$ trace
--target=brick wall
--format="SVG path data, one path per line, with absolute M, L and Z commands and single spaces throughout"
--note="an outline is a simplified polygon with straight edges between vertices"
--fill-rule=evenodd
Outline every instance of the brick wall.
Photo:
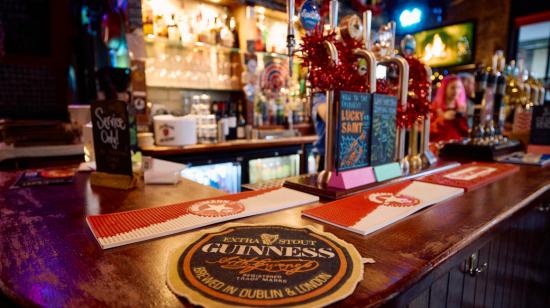
M 449 6 L 447 11 L 447 15 L 444 19 L 444 23 L 454 23 L 473 19 L 476 21 L 475 52 L 475 62 L 490 65 L 492 56 L 495 50 L 501 49 L 507 52 L 509 33 L 509 24 L 511 5 L 511 0 L 454 0 L 449 2 Z

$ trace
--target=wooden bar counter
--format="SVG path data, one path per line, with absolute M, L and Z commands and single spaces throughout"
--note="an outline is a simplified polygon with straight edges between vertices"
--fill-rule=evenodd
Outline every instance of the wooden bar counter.
M 375 258 L 376 264 L 365 264 L 364 278 L 351 296 L 335 305 L 345 307 L 381 306 L 438 307 L 448 306 L 481 307 L 542 307 L 550 305 L 549 285 L 550 269 L 548 254 L 550 246 L 550 168 L 522 167 L 518 173 L 454 199 L 434 205 L 368 236 L 362 236 L 302 217 L 301 211 L 310 205 L 239 220 L 244 223 L 278 223 L 315 226 L 332 233 L 355 246 L 363 257 Z M 128 192 L 90 187 L 88 174 L 79 173 L 72 184 L 61 186 L 47 186 L 19 189 L 8 189 L 16 178 L 17 173 L 0 173 L 0 288 L 6 300 L 25 305 L 62 306 L 90 306 L 175 307 L 190 304 L 183 298 L 179 298 L 170 291 L 165 282 L 166 261 L 169 252 L 189 239 L 189 232 L 103 251 L 95 240 L 85 221 L 86 215 L 114 212 L 151 207 L 200 198 L 219 196 L 222 192 L 185 180 L 176 186 L 145 186 Z

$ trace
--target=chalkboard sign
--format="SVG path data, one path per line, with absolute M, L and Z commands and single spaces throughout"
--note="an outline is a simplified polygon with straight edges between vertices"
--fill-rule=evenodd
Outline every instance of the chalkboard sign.
M 535 106 L 533 109 L 531 127 L 531 131 L 530 144 L 539 145 L 550 145 L 550 105 L 548 104 L 542 106 Z
M 94 148 L 95 152 L 97 171 L 114 174 L 132 175 L 132 169 L 130 143 L 129 117 L 126 103 L 121 101 L 98 101 L 91 104 L 93 131 Z
M 379 94 L 373 94 L 372 109 L 371 149 L 371 165 L 376 166 L 393 162 L 395 160 L 396 128 L 397 97 Z
M 336 167 L 338 171 L 343 171 L 365 167 L 369 165 L 370 132 L 371 116 L 371 94 L 364 93 L 340 91 L 339 94 L 339 103 L 340 105 L 338 118 L 337 141 L 337 158 Z

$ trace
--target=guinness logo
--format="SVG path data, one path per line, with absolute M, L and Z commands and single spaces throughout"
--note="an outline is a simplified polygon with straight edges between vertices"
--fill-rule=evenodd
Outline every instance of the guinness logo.
M 394 194 L 390 192 L 383 192 L 381 193 L 373 193 L 368 196 L 369 201 L 380 204 L 384 206 L 399 207 L 408 207 L 418 205 L 420 202 L 420 200 L 416 198 L 400 194 Z
M 189 244 L 174 251 L 168 259 L 168 285 L 176 294 L 187 297 L 192 303 L 204 306 L 266 306 L 305 305 L 314 307 L 327 305 L 350 294 L 361 279 L 363 270 L 360 256 L 354 247 L 340 240 L 331 234 L 320 232 L 312 228 L 300 228 L 272 225 L 243 225 L 231 224 L 217 230 L 203 232 Z
M 237 214 L 244 211 L 245 207 L 242 203 L 236 201 L 222 200 L 207 200 L 205 201 L 199 202 L 192 204 L 189 208 L 189 212 L 194 215 L 212 217 L 218 217 L 229 216 Z

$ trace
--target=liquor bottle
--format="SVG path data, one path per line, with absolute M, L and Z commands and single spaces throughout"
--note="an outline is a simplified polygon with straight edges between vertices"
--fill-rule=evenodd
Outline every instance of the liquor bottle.
M 179 20 L 178 25 L 178 27 L 180 31 L 181 41 L 185 44 L 190 44 L 196 41 L 196 36 L 194 32 L 195 28 L 192 21 L 192 17 L 188 16 L 184 16 Z
M 238 112 L 237 132 L 236 132 L 238 140 L 239 139 L 243 139 L 247 136 L 245 135 L 246 129 L 245 131 L 246 122 L 244 113 L 243 108 L 243 104 L 241 100 L 239 100 L 237 104 Z
M 264 16 L 259 14 L 258 17 L 256 24 L 255 30 L 256 34 L 255 43 L 255 51 L 259 52 L 263 52 L 266 51 L 265 49 L 264 30 L 265 26 L 263 22 L 264 18 Z
M 237 139 L 237 119 L 235 103 L 232 102 L 228 104 L 229 106 L 227 113 L 227 117 L 229 134 L 228 134 L 227 138 L 228 140 L 232 140 Z
M 147 1 L 144 1 L 142 9 L 143 13 L 143 19 L 142 17 L 143 23 L 143 32 L 145 36 L 152 35 L 154 34 L 153 13 L 153 11 L 150 5 Z
M 200 9 L 195 17 L 195 22 L 197 26 L 197 32 L 196 30 L 197 36 L 197 41 L 205 43 L 209 43 L 210 38 L 210 34 L 208 26 L 208 20 L 207 22 L 203 16 L 202 11 Z
M 179 42 L 180 40 L 180 34 L 179 29 L 176 23 L 176 21 L 175 14 L 171 14 L 171 17 L 167 25 L 167 28 L 168 40 L 172 42 Z
M 239 48 L 239 38 L 238 34 L 236 21 L 235 17 L 232 16 L 230 19 L 229 24 L 229 28 L 231 32 L 233 35 L 233 48 Z
M 276 123 L 278 125 L 283 125 L 284 123 L 284 108 L 283 104 L 279 103 L 275 105 L 277 106 Z
M 223 130 L 224 140 L 227 140 L 229 135 L 229 121 L 227 103 L 225 102 L 219 102 L 220 108 L 221 119 L 220 120 L 223 124 Z
M 220 44 L 221 41 L 220 36 L 220 20 L 218 16 L 217 16 L 215 17 L 214 17 L 213 21 L 210 25 L 209 29 L 210 35 L 209 34 L 210 39 L 209 39 L 211 44 Z
M 160 15 L 156 15 L 155 17 L 154 24 L 154 33 L 156 36 L 163 37 L 168 37 L 168 33 L 164 16 Z
M 216 121 L 217 123 L 221 118 L 218 102 L 214 101 L 211 105 L 211 111 L 210 109 L 211 114 L 215 115 Z

